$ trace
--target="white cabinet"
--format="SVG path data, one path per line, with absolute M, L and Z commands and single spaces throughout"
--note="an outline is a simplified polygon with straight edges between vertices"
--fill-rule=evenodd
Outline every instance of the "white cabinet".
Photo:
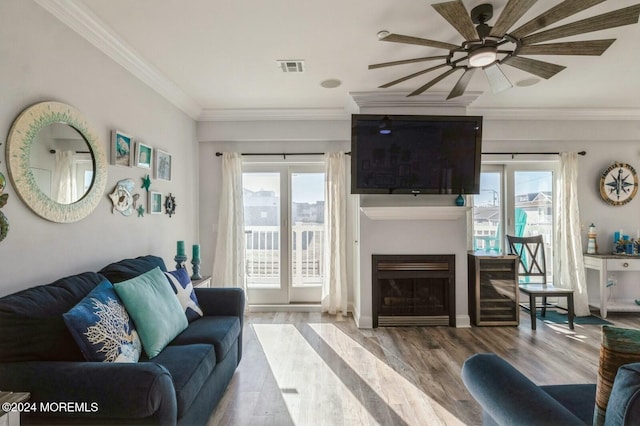
M 5 391 L 0 391 L 0 406 L 2 407 L 0 410 L 0 426 L 20 426 L 20 411 L 27 411 L 23 408 L 23 404 L 30 399 L 30 393 L 17 393 Z M 8 404 L 11 411 L 5 413 L 5 405 Z
M 211 285 L 211 278 L 210 276 L 206 276 L 201 279 L 197 280 L 192 280 L 192 285 L 193 283 L 194 288 L 209 288 Z
M 584 255 L 584 264 L 587 275 L 589 294 L 589 304 L 599 309 L 602 318 L 606 318 L 608 312 L 640 312 L 640 305 L 636 304 L 634 298 L 610 298 L 610 290 L 607 286 L 607 282 L 610 275 L 617 279 L 619 274 L 635 273 L 640 279 L 640 256 L 600 255 Z M 589 270 L 597 271 L 597 283 L 589 279 Z M 640 300 L 640 286 L 637 293 Z

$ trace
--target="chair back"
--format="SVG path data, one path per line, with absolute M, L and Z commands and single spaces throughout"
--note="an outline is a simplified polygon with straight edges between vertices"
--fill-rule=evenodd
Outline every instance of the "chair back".
M 506 235 L 509 253 L 518 255 L 520 259 L 519 277 L 539 277 L 542 283 L 546 283 L 546 264 L 544 248 L 544 243 L 542 235 L 526 237 L 521 237 Z

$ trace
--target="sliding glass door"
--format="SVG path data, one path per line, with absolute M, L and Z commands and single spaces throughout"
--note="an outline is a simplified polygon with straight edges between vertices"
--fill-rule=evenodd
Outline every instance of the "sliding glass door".
M 244 212 L 246 243 L 246 278 L 249 300 L 255 304 L 283 304 L 301 302 L 319 302 L 324 274 L 324 170 L 322 165 L 246 164 L 243 173 Z
M 479 250 L 499 252 L 503 251 L 504 232 L 503 209 L 502 201 L 504 198 L 504 191 L 503 187 L 504 177 L 504 172 L 502 167 L 483 167 L 481 174 L 480 194 L 473 196 L 474 220 L 474 239 L 473 237 L 474 250 Z
M 500 252 L 508 251 L 505 245 L 505 235 L 527 236 L 543 235 L 547 265 L 548 280 L 552 280 L 553 264 L 553 227 L 554 179 L 557 161 L 521 162 L 482 165 L 480 193 L 473 197 L 474 220 L 473 249 Z

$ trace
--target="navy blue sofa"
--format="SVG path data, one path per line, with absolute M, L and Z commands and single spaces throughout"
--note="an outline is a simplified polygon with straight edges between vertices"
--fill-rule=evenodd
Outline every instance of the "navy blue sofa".
M 483 409 L 483 425 L 593 425 L 596 391 L 596 384 L 578 384 L 538 386 L 531 381 L 506 361 L 495 354 L 475 354 L 466 360 L 462 368 L 462 379 L 470 393 Z M 640 425 L 640 362 L 622 366 L 618 371 L 614 382 L 606 412 L 606 425 Z
M 85 360 L 64 323 L 62 315 L 74 306 L 105 278 L 114 283 L 134 277 L 158 266 L 166 272 L 164 261 L 157 256 L 143 256 L 135 259 L 127 259 L 107 266 L 97 273 L 87 272 L 60 279 L 50 284 L 34 287 L 0 298 L 0 389 L 31 393 L 30 403 L 36 410 L 21 413 L 22 424 L 131 424 L 193 425 L 205 424 L 221 398 L 241 358 L 244 303 L 244 292 L 239 288 L 195 288 L 196 296 L 205 316 L 194 321 L 158 355 L 150 360 L 144 356 L 135 364 L 89 362 Z M 74 409 L 44 411 L 42 403 L 74 402 Z

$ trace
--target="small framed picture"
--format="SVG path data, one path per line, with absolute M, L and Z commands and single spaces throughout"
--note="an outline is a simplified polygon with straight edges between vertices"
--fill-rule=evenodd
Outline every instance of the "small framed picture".
M 112 134 L 110 163 L 113 165 L 118 165 L 130 167 L 132 165 L 133 151 L 133 142 L 132 137 L 118 130 L 113 130 Z
M 155 149 L 154 169 L 155 173 L 155 178 L 161 180 L 171 181 L 172 169 L 172 156 L 168 153 L 159 149 Z
M 162 194 L 161 192 L 153 191 L 149 191 L 148 209 L 151 214 L 161 214 L 163 209 L 163 205 Z
M 152 160 L 152 154 L 153 148 L 141 142 L 136 142 L 136 166 L 141 168 L 150 169 Z

